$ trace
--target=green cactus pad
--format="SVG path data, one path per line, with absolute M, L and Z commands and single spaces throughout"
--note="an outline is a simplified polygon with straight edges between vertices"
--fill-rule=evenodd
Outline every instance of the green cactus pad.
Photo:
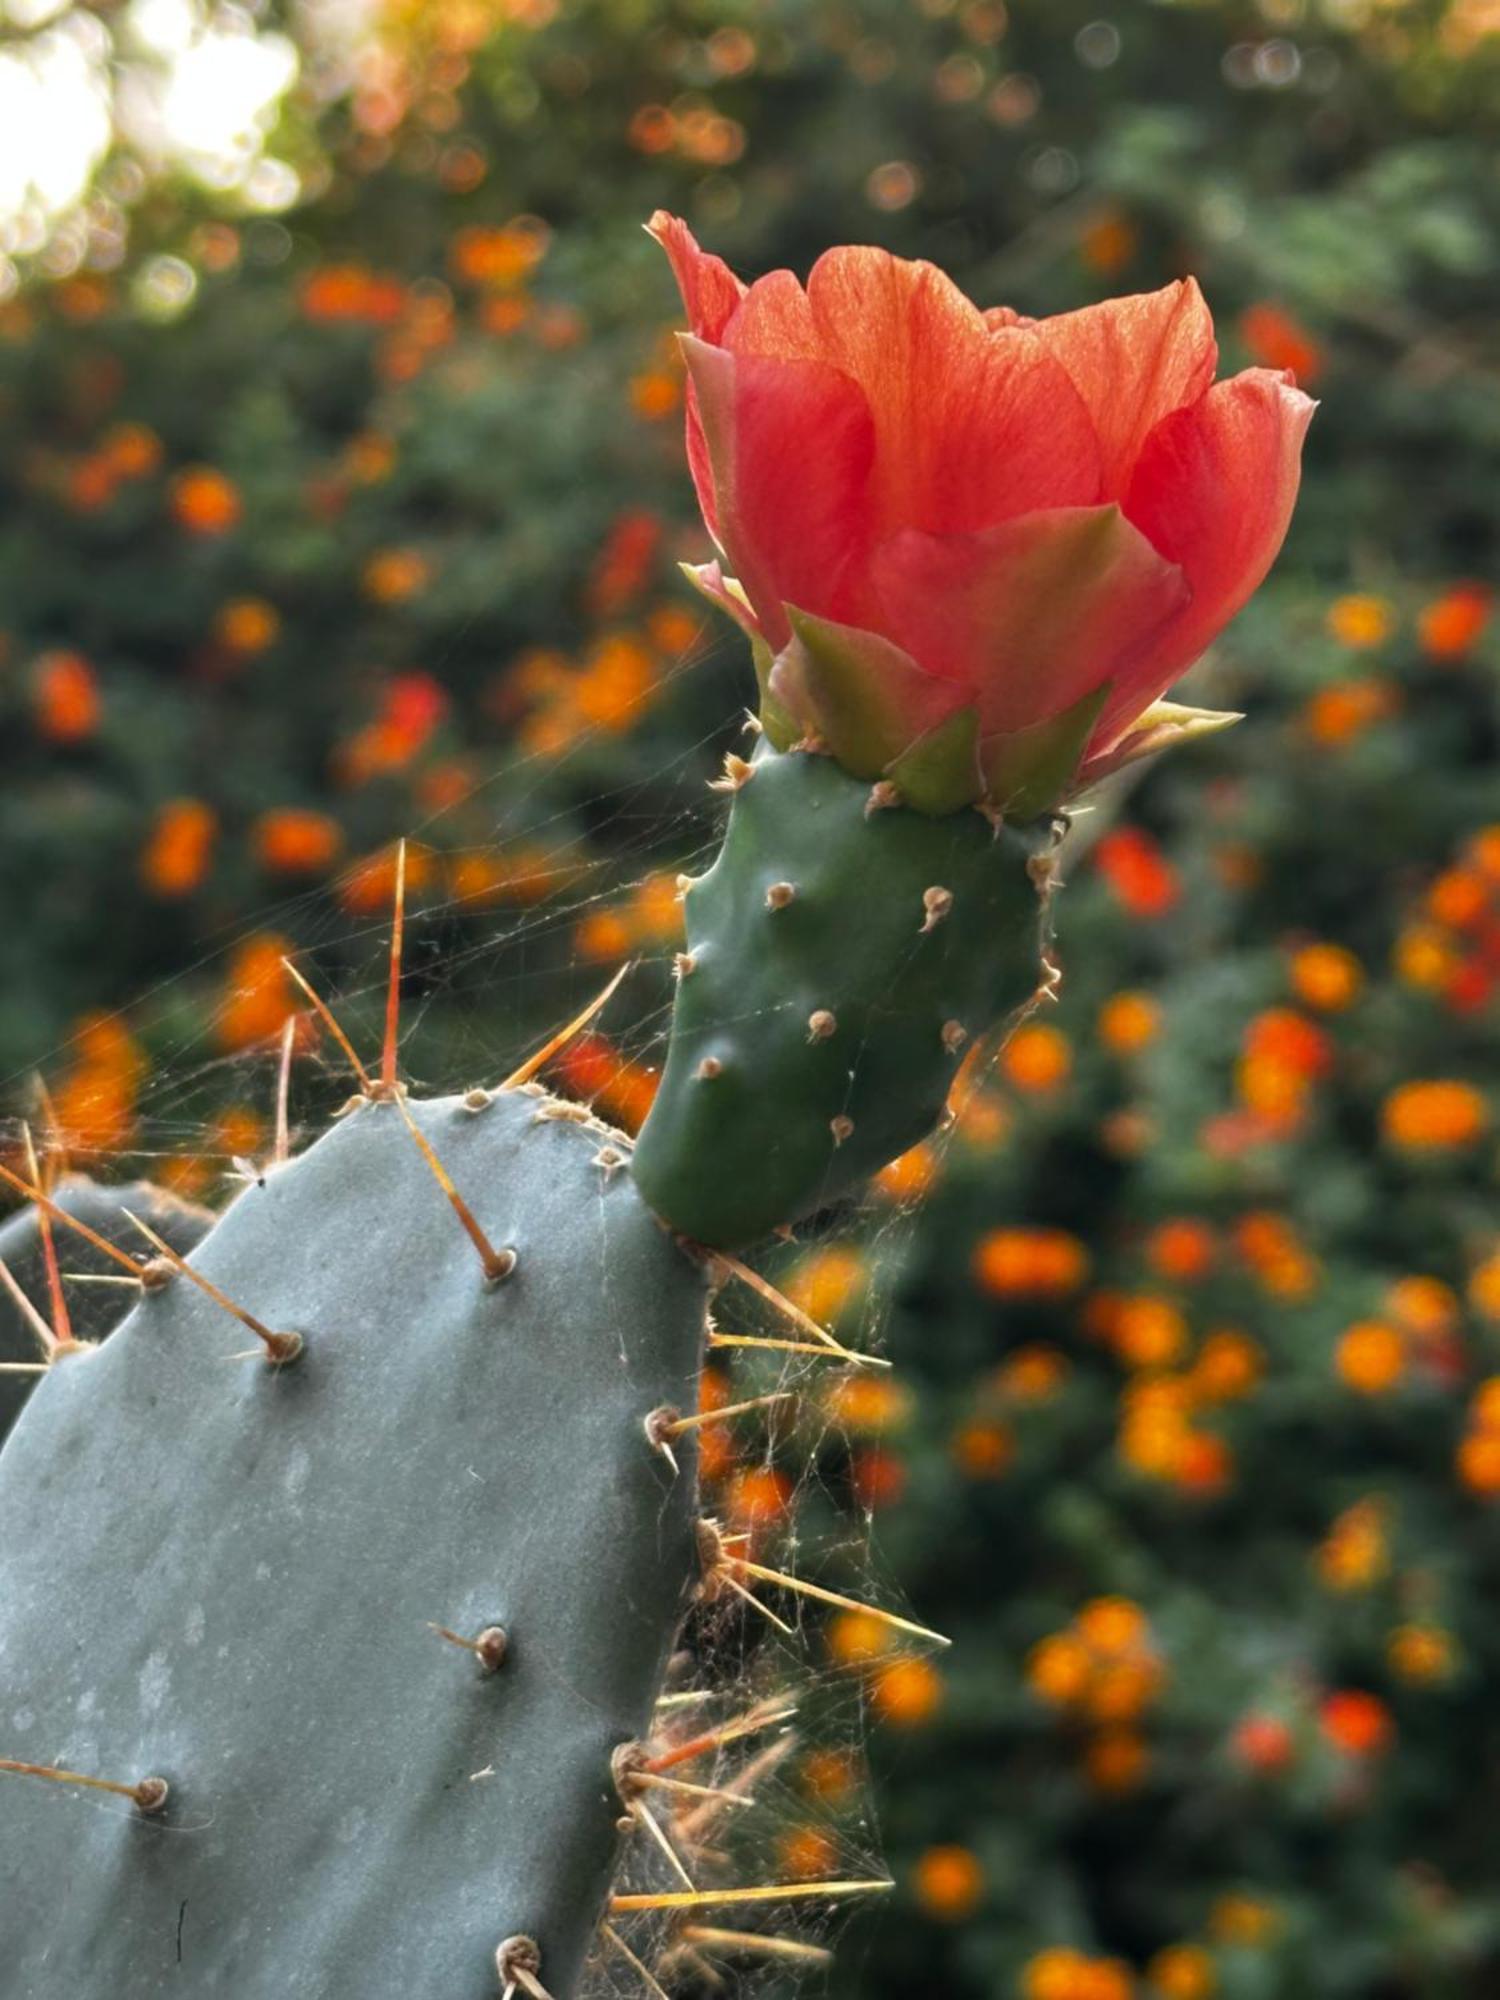
M 254 2000 L 494 2000 L 500 1942 L 529 1934 L 554 2000 L 573 1996 L 618 1856 L 611 1753 L 647 1734 L 666 1659 L 695 1579 L 695 1462 L 687 1433 L 672 1467 L 643 1431 L 654 1409 L 694 1406 L 705 1321 L 703 1276 L 644 1207 L 606 1131 L 537 1093 L 413 1103 L 412 1115 L 496 1247 L 516 1250 L 515 1270 L 493 1286 L 393 1103 L 363 1104 L 308 1151 L 241 1195 L 194 1254 L 193 1265 L 271 1329 L 305 1336 L 299 1359 L 273 1369 L 246 1328 L 180 1274 L 150 1293 L 94 1354 L 62 1358 L 31 1399 L 0 1457 L 0 1667 L 5 1693 L 0 1755 L 130 1782 L 157 1775 L 171 1786 L 165 1812 L 148 1818 L 124 1800 L 19 1776 L 0 1776 L 0 1984 L 8 2000 L 157 2000 L 166 1993 Z M 502 1628 L 510 1643 L 498 1672 L 432 1630 Z
M 129 1212 L 140 1216 L 179 1252 L 192 1249 L 213 1222 L 211 1213 L 145 1181 L 110 1187 L 80 1174 L 61 1179 L 51 1196 L 58 1206 L 108 1240 L 137 1251 L 142 1239 L 125 1218 Z M 45 1318 L 51 1315 L 37 1209 L 27 1206 L 0 1225 L 0 1257 Z M 68 1285 L 67 1298 L 73 1333 L 80 1342 L 101 1340 L 123 1317 L 130 1301 L 130 1292 L 108 1285 Z M 34 1331 L 8 1294 L 0 1297 L 0 1361 L 26 1363 L 40 1359 Z M 116 1268 L 105 1255 L 80 1235 L 58 1223 L 52 1232 L 61 1270 L 105 1275 Z M 24 1376 L 0 1375 L 0 1441 L 5 1437 L 34 1385 Z
M 969 808 L 938 818 L 892 803 L 823 755 L 774 751 L 764 742 L 737 791 L 721 854 L 685 895 L 687 937 L 667 1059 L 657 1098 L 635 1148 L 632 1171 L 644 1197 L 678 1232 L 717 1249 L 742 1246 L 841 1197 L 933 1129 L 965 1048 L 1032 998 L 1042 978 L 1054 823 L 998 828 Z

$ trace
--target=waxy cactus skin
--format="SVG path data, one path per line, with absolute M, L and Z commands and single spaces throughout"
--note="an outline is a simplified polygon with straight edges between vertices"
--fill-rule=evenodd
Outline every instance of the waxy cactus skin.
M 1059 824 L 997 825 L 973 808 L 936 818 L 912 810 L 815 751 L 776 751 L 763 741 L 751 764 L 732 766 L 738 781 L 722 850 L 709 871 L 685 890 L 687 950 L 681 959 L 669 1054 L 656 1101 L 637 1143 L 632 1170 L 646 1202 L 684 1236 L 717 1249 L 745 1245 L 845 1195 L 934 1129 L 965 1050 L 1036 997 L 1044 982 L 1052 860 Z
M 88 1225 L 107 1240 L 132 1249 L 141 1241 L 126 1218 L 131 1212 L 145 1220 L 175 1248 L 186 1253 L 201 1239 L 213 1221 L 212 1214 L 146 1181 L 110 1186 L 76 1173 L 59 1180 L 52 1193 L 58 1206 Z M 38 1209 L 33 1204 L 8 1217 L 0 1229 L 0 1258 L 44 1317 L 51 1315 Z M 130 1296 L 112 1285 L 68 1284 L 66 1290 L 73 1335 L 80 1341 L 99 1341 L 124 1317 Z M 37 1338 L 9 1294 L 0 1297 L 0 1362 L 26 1364 L 41 1360 Z M 93 1245 L 56 1223 L 53 1234 L 60 1265 L 70 1273 L 106 1274 L 115 1268 Z M 0 1373 L 0 1442 L 5 1437 L 34 1386 L 32 1377 Z
M 7 1776 L 0 1823 L 0 1988 L 7 2000 L 153 2000 L 170 1991 L 248 2000 L 494 2000 L 497 1947 L 516 1934 L 536 1940 L 547 1994 L 573 1995 L 619 1858 L 613 1753 L 647 1735 L 668 1652 L 698 1579 L 694 1432 L 667 1457 L 645 1434 L 654 1410 L 695 1408 L 706 1316 L 704 1276 L 643 1206 L 609 1134 L 573 1108 L 525 1090 L 408 1107 L 494 1243 L 516 1251 L 511 1275 L 491 1285 L 393 1102 L 364 1103 L 304 1154 L 245 1190 L 193 1255 L 194 1266 L 271 1328 L 302 1333 L 301 1356 L 274 1369 L 239 1322 L 178 1273 L 141 1301 L 98 1350 L 64 1354 L 40 1384 L 0 1457 L 0 1643 L 9 1757 L 169 1784 L 166 1808 L 149 1817 L 123 1800 Z M 496 1670 L 431 1628 L 507 1635 Z

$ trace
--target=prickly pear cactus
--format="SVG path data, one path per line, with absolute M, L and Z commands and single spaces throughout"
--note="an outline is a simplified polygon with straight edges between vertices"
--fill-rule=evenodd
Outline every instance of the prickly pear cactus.
M 126 1218 L 132 1212 L 147 1221 L 175 1249 L 186 1252 L 198 1242 L 212 1222 L 211 1213 L 145 1181 L 109 1187 L 82 1175 L 68 1175 L 56 1184 L 51 1195 L 58 1206 L 112 1243 L 140 1242 Z M 9 1217 L 0 1229 L 0 1258 L 43 1316 L 50 1313 L 39 1212 L 33 1204 Z M 113 1285 L 67 1285 L 72 1332 L 79 1341 L 98 1341 L 122 1319 L 128 1299 Z M 8 1294 L 0 1297 L 0 1365 L 25 1367 L 40 1360 L 37 1338 L 26 1315 Z M 110 1262 L 95 1245 L 59 1226 L 54 1231 L 60 1263 L 69 1273 L 108 1276 Z M 0 1372 L 0 1441 L 5 1437 L 35 1383 L 31 1376 Z
M 146 2000 L 170 1991 L 251 2000 L 488 2000 L 504 1988 L 567 2000 L 593 1940 L 618 1854 L 616 1752 L 647 1734 L 667 1655 L 699 1574 L 693 1432 L 664 1453 L 653 1412 L 694 1408 L 705 1327 L 704 1278 L 644 1205 L 609 1133 L 530 1089 L 410 1104 L 409 1114 L 495 1251 L 476 1257 L 396 1102 L 364 1102 L 308 1151 L 242 1193 L 192 1258 L 217 1298 L 165 1261 L 149 1265 L 140 1303 L 101 1348 L 64 1354 L 40 1385 L 0 1456 L 0 1663 L 8 1756 L 126 1785 L 127 1797 L 21 1776 L 0 1776 L 0 1987 L 8 2000 Z M 253 1315 L 250 1334 L 219 1298 Z
M 764 740 L 750 763 L 730 762 L 734 799 L 722 850 L 709 871 L 685 889 L 687 951 L 682 955 L 669 1052 L 656 1102 L 638 1140 L 633 1171 L 647 1202 L 691 1239 L 720 1248 L 744 1244 L 841 1197 L 930 1131 L 940 1118 L 963 1051 L 1034 997 L 1042 984 L 1056 821 L 997 826 L 972 808 L 935 818 L 900 804 L 891 790 L 854 777 L 826 754 L 775 750 Z

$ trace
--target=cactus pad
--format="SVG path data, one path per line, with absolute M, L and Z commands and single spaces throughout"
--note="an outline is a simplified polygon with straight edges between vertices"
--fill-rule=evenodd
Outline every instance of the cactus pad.
M 682 1437 L 675 1472 L 643 1428 L 659 1406 L 694 1407 L 706 1311 L 702 1276 L 645 1208 L 604 1131 L 530 1090 L 412 1104 L 409 1111 L 493 1242 L 516 1251 L 513 1271 L 491 1284 L 393 1103 L 364 1103 L 308 1151 L 242 1193 L 192 1257 L 196 1269 L 270 1328 L 303 1334 L 295 1362 L 272 1368 L 240 1324 L 180 1273 L 148 1292 L 102 1348 L 62 1358 L 39 1386 L 0 1457 L 0 1656 L 7 1756 L 171 1787 L 164 1812 L 26 1777 L 0 1777 L 0 1963 L 6 2000 L 144 2000 L 170 1991 L 260 2000 L 493 2000 L 498 1946 L 515 1935 L 536 1939 L 545 1991 L 561 2000 L 574 1993 L 618 1856 L 611 1754 L 647 1732 L 666 1657 L 696 1577 L 692 1435 Z M 433 1627 L 486 1641 L 477 1654 L 447 1642 Z
M 933 818 L 888 800 L 889 791 L 852 777 L 829 757 L 762 745 L 751 765 L 730 765 L 739 780 L 723 848 L 711 868 L 686 891 L 687 934 L 668 1056 L 657 1099 L 636 1146 L 632 1171 L 645 1198 L 677 1231 L 714 1248 L 741 1246 L 840 1197 L 927 1134 L 938 1121 L 964 1049 L 1035 995 L 1042 977 L 1054 822 L 995 828 L 974 809 Z
M 58 1206 L 105 1238 L 126 1247 L 137 1247 L 140 1240 L 125 1218 L 131 1212 L 143 1218 L 178 1251 L 191 1250 L 212 1223 L 211 1213 L 145 1181 L 109 1187 L 82 1175 L 71 1175 L 58 1182 L 51 1195 Z M 9 1217 L 0 1229 L 0 1258 L 44 1317 L 51 1315 L 39 1220 L 35 1207 L 28 1207 Z M 130 1295 L 111 1285 L 69 1286 L 69 1308 L 74 1336 L 81 1341 L 98 1341 L 123 1318 Z M 26 1363 L 39 1359 L 36 1336 L 9 1295 L 0 1297 L 0 1361 Z M 68 1271 L 105 1275 L 116 1268 L 93 1245 L 57 1224 L 53 1233 L 60 1265 Z M 34 1384 L 26 1377 L 0 1374 L 0 1441 L 9 1430 Z

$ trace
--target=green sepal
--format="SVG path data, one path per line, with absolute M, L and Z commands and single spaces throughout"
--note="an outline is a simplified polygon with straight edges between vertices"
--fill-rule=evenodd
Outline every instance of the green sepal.
M 853 776 L 874 780 L 883 777 L 901 756 L 951 718 L 961 692 L 923 672 L 907 653 L 879 635 L 785 606 L 794 637 L 776 660 L 771 685 L 789 708 L 801 716 L 839 764 Z
M 963 708 L 907 748 L 886 767 L 885 775 L 896 787 L 904 803 L 927 816 L 940 817 L 974 804 L 980 795 L 978 715 L 974 708 Z
M 1053 811 L 1072 787 L 1091 736 L 1112 689 L 1106 682 L 1054 717 L 1007 734 L 989 738 L 979 748 L 988 799 L 1005 818 L 1024 822 Z
M 736 578 L 725 577 L 717 563 L 699 566 L 684 562 L 677 565 L 685 578 L 706 601 L 735 620 L 748 639 L 759 690 L 759 718 L 766 737 L 778 751 L 789 749 L 804 733 L 770 688 L 774 656 L 761 631 L 746 594 Z
M 766 738 L 777 751 L 789 751 L 804 735 L 795 719 L 776 696 L 771 684 L 775 659 L 768 642 L 757 632 L 750 637 L 752 660 L 759 688 L 759 718 Z

